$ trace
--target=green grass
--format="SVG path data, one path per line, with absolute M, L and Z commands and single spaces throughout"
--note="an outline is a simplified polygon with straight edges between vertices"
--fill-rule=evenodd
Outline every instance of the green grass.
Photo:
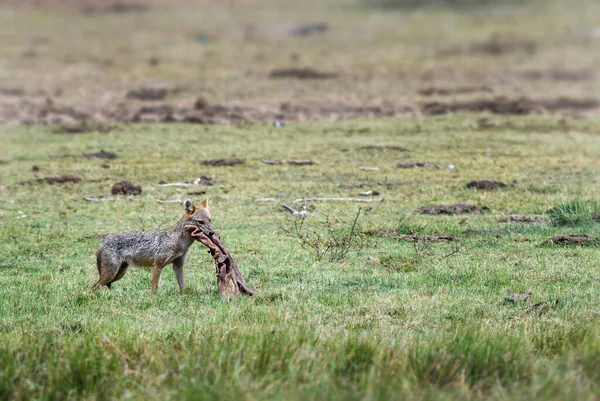
M 555 224 L 563 226 L 588 226 L 597 223 L 600 218 L 600 206 L 596 200 L 585 201 L 580 199 L 575 198 L 573 199 L 564 201 L 557 205 L 549 209 L 547 213 L 549 214 Z
M 414 118 L 289 124 L 280 130 L 264 125 L 237 127 L 182 125 L 125 125 L 109 134 L 56 135 L 49 126 L 2 126 L 0 179 L 0 275 L 0 399 L 285 399 L 589 399 L 599 399 L 600 346 L 597 247 L 539 247 L 551 235 L 582 232 L 600 238 L 600 225 L 500 224 L 498 218 L 512 213 L 539 214 L 567 199 L 596 199 L 600 124 L 597 120 L 569 119 L 569 128 L 551 134 L 502 128 L 509 119 L 495 119 L 499 128 L 483 132 L 474 129 L 476 117 L 456 116 L 423 120 Z M 180 295 L 171 269 L 164 271 L 157 296 L 150 296 L 150 272 L 134 268 L 112 288 L 94 292 L 88 288 L 97 278 L 94 256 L 100 233 L 166 227 L 183 213 L 181 204 L 158 204 L 156 199 L 201 199 L 208 195 L 212 199 L 213 224 L 236 259 L 248 283 L 258 292 L 256 298 L 219 299 L 211 260 L 201 245 L 193 245 L 186 263 L 187 290 Z M 386 201 L 362 206 L 366 215 L 359 220 L 360 229 L 396 229 L 424 234 L 445 233 L 460 236 L 465 246 L 451 257 L 452 244 L 432 244 L 423 250 L 391 238 L 369 237 L 365 249 L 353 249 L 339 262 L 319 261 L 280 229 L 290 218 L 278 205 L 302 197 L 331 196 L 356 197 L 359 191 L 378 189 Z M 418 206 L 456 202 L 472 203 L 491 208 L 489 213 L 458 216 L 429 216 L 416 213 Z M 316 203 L 308 219 L 318 228 L 328 218 L 345 221 L 355 215 L 358 203 Z M 109 197 L 112 184 L 125 178 L 143 186 L 142 196 L 98 202 L 85 202 L 84 197 Z M 222 181 L 199 196 L 187 195 L 191 189 L 155 187 L 156 183 L 189 181 L 203 174 Z M 83 182 L 63 185 L 20 184 L 35 177 L 77 173 Z M 477 178 L 517 183 L 502 190 L 489 192 L 468 190 L 466 183 Z M 197 166 L 195 160 L 233 156 L 246 158 L 245 165 L 222 168 Z M 316 159 L 318 166 L 265 166 L 260 159 Z M 103 149 L 120 154 L 107 170 L 102 160 L 82 158 L 81 153 Z M 405 159 L 433 161 L 443 168 L 396 169 L 393 165 Z M 367 144 L 394 145 L 410 148 L 410 154 L 357 149 Z M 532 291 L 527 303 L 504 304 L 507 293 Z M 510 121 L 553 126 L 559 121 L 549 116 Z M 465 229 L 500 230 L 500 235 L 461 236 Z M 403 186 L 384 188 L 378 182 L 403 181 Z M 365 184 L 364 188 L 345 189 L 339 184 Z M 359 170 L 361 166 L 380 167 L 375 173 Z

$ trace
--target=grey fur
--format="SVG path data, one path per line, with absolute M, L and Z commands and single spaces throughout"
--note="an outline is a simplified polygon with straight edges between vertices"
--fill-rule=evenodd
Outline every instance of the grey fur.
M 112 284 L 123 277 L 129 266 L 133 265 L 153 268 L 152 293 L 156 292 L 161 271 L 164 266 L 172 263 L 174 271 L 181 293 L 184 289 L 184 283 L 183 268 L 187 254 L 189 248 L 195 240 L 184 226 L 195 225 L 208 234 L 213 233 L 207 199 L 197 208 L 189 199 L 184 203 L 185 209 L 185 214 L 175 225 L 169 228 L 150 232 L 129 232 L 107 235 L 97 250 L 97 265 L 99 276 L 98 282 L 92 287 L 96 289 L 104 285 L 110 288 Z

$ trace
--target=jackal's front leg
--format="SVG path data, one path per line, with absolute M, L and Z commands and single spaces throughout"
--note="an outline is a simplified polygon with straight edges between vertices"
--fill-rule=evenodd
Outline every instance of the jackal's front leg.
M 152 287 L 152 295 L 155 295 L 157 291 L 160 275 L 164 266 L 164 264 L 159 263 L 155 262 L 153 265 Z
M 181 293 L 183 293 L 185 287 L 184 278 L 183 267 L 185 262 L 186 256 L 187 255 L 184 255 L 174 260 L 172 265 L 178 284 Z

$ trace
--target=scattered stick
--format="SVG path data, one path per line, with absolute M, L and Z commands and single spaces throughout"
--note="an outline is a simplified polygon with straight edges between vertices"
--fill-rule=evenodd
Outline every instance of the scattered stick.
M 292 202 L 295 203 L 303 202 L 326 201 L 346 201 L 355 202 L 370 203 L 374 203 L 383 202 L 384 198 L 373 199 L 355 198 L 300 198 L 302 199 L 297 199 Z
M 208 247 L 211 254 L 215 262 L 215 264 L 219 294 L 223 297 L 229 297 L 243 295 L 247 295 L 251 296 L 255 294 L 254 290 L 249 287 L 245 282 L 241 273 L 234 260 L 223 245 L 218 232 L 210 236 L 204 234 L 198 226 L 188 225 L 186 228 L 196 240 Z
M 156 199 L 157 203 L 166 204 L 182 203 L 182 201 L 180 200 L 164 200 Z
M 379 168 L 377 167 L 360 167 L 360 170 L 365 171 L 379 171 Z

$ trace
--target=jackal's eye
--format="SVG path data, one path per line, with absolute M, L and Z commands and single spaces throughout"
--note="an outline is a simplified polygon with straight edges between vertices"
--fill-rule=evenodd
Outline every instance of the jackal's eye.
M 200 224 L 205 224 L 205 221 L 201 219 L 196 219 L 196 222 Z

